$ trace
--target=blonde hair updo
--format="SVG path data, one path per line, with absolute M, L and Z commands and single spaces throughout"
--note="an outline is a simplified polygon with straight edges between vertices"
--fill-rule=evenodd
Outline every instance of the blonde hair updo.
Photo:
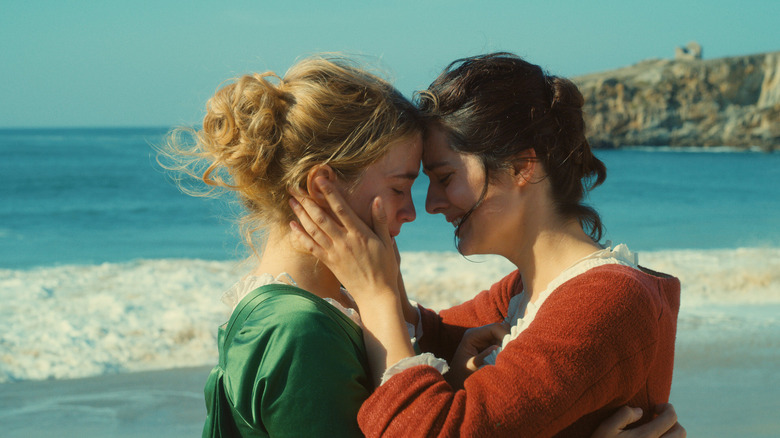
M 290 189 L 305 189 L 308 171 L 315 165 L 328 164 L 343 181 L 357 183 L 364 169 L 384 156 L 392 143 L 423 131 L 423 124 L 414 105 L 386 81 L 360 67 L 356 61 L 341 56 L 316 56 L 297 62 L 281 79 L 273 72 L 243 76 L 220 88 L 208 102 L 201 130 L 179 128 L 170 133 L 161 157 L 173 159 L 174 165 L 162 164 L 166 168 L 182 171 L 201 180 L 212 189 L 190 194 L 210 195 L 215 187 L 235 191 L 248 212 L 241 220 L 244 238 L 253 250 L 252 234 L 270 225 L 286 223 L 294 217 L 288 203 Z M 194 141 L 184 141 L 184 134 L 190 134 Z

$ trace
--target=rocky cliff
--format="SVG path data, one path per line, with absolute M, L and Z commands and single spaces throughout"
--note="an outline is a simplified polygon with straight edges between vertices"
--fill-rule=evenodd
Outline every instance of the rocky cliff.
M 594 147 L 607 148 L 632 145 L 709 146 L 759 147 L 768 150 L 780 149 L 780 51 L 762 54 L 706 60 L 694 59 L 662 60 L 648 60 L 629 67 L 572 78 L 578 85 L 586 100 L 585 109 L 588 125 L 588 137 Z

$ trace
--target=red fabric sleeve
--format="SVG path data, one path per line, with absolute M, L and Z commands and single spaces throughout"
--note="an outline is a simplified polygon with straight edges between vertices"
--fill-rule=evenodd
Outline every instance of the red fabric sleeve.
M 514 295 L 523 292 L 519 272 L 514 271 L 493 285 L 487 290 L 481 292 L 474 298 L 461 304 L 442 311 L 438 314 L 433 311 L 420 306 L 423 335 L 419 341 L 420 348 L 424 351 L 430 352 L 439 357 L 449 361 L 452 357 L 460 342 L 466 329 L 502 321 L 506 318 L 509 302 Z
M 626 275 L 628 268 L 611 265 L 594 269 L 566 283 L 547 299 L 528 328 L 499 354 L 495 366 L 485 366 L 467 378 L 464 390 L 454 391 L 432 367 L 418 366 L 400 373 L 378 388 L 361 408 L 358 418 L 361 428 L 367 436 L 477 436 L 492 437 L 511 436 L 548 437 L 564 431 L 560 436 L 589 436 L 598 424 L 616 407 L 645 398 L 640 405 L 647 412 L 651 404 L 666 400 L 649 400 L 645 391 L 654 361 L 667 361 L 670 368 L 673 357 L 656 357 L 660 321 L 668 321 L 660 317 L 668 309 L 658 293 L 656 281 L 643 281 L 633 274 Z M 671 386 L 671 367 L 667 382 L 661 384 Z M 673 334 L 665 343 L 675 343 Z M 676 322 L 676 309 L 671 316 Z

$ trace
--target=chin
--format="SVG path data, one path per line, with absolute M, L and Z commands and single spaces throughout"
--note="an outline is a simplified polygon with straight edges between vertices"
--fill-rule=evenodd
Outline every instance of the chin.
M 460 254 L 464 256 L 470 256 L 479 255 L 490 254 L 485 252 L 473 249 L 469 249 L 468 247 L 460 246 L 458 249 Z
M 478 254 L 474 245 L 471 245 L 469 239 L 460 239 L 457 243 L 457 248 L 460 253 L 465 256 L 474 255 Z
M 479 254 L 477 241 L 473 235 L 472 229 L 466 223 L 466 226 L 461 226 L 456 232 L 457 238 L 457 249 L 463 256 Z
M 468 234 L 462 233 L 466 235 L 458 240 L 457 248 L 460 253 L 465 256 L 482 255 L 488 255 L 497 254 L 490 250 L 494 249 L 484 245 L 485 242 L 481 240 L 476 236 L 472 236 Z

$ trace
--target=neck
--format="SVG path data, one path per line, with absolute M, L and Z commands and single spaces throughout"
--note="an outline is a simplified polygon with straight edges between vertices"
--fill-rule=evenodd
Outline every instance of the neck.
M 524 239 L 525 245 L 518 245 L 517 252 L 508 257 L 517 267 L 522 277 L 524 289 L 529 298 L 530 302 L 535 302 L 541 292 L 545 290 L 552 281 L 565 270 L 581 259 L 600 249 L 599 245 L 594 242 L 583 230 L 577 220 L 557 224 L 553 221 L 541 221 L 537 223 L 536 232 L 530 233 L 531 239 Z
M 289 274 L 295 282 L 298 287 L 323 298 L 332 298 L 344 304 L 344 298 L 340 290 L 340 283 L 333 273 L 322 263 L 318 259 L 295 248 L 291 242 L 289 233 L 284 227 L 277 227 L 269 231 L 264 249 L 257 266 L 251 273 L 255 275 L 270 274 L 276 277 L 283 273 Z

